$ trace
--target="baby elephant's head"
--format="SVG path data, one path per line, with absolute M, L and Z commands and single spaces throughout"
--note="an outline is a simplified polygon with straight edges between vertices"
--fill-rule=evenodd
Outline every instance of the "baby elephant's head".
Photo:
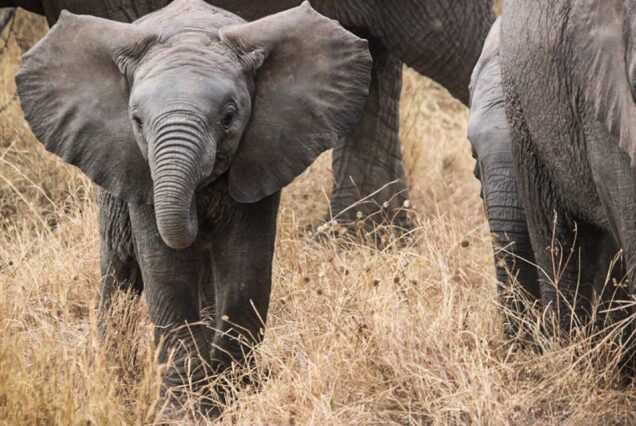
M 369 91 L 371 61 L 366 42 L 314 11 L 307 2 L 297 8 L 249 23 L 198 0 L 181 0 L 130 25 L 66 12 L 43 40 L 25 55 L 17 81 L 21 102 L 31 128 L 46 148 L 78 167 L 105 190 L 128 202 L 154 204 L 158 229 L 166 244 L 176 249 L 188 247 L 197 239 L 196 189 L 227 173 L 230 195 L 240 203 L 254 203 L 280 190 L 311 164 L 320 153 L 336 144 L 358 121 Z

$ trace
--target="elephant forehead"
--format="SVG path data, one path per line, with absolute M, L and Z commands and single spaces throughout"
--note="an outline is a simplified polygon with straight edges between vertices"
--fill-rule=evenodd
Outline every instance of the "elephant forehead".
M 186 70 L 177 69 L 173 71 L 164 73 L 156 78 L 148 79 L 135 85 L 133 98 L 137 100 L 144 99 L 152 101 L 163 98 L 176 100 L 180 99 L 193 101 L 198 99 L 210 105 L 215 103 L 214 100 L 228 97 L 234 94 L 237 89 L 238 81 L 229 78 L 223 74 L 194 72 Z
M 246 22 L 236 15 L 208 4 L 200 0 L 177 0 L 170 4 L 166 7 L 155 12 L 149 14 L 134 22 L 134 25 L 146 27 L 152 30 L 160 30 L 163 37 L 170 37 L 178 33 L 186 31 L 216 33 L 219 28 L 226 26 Z
M 205 76 L 213 74 L 221 74 L 230 78 L 238 78 L 241 74 L 241 68 L 239 60 L 234 52 L 218 40 L 218 34 L 216 39 L 209 37 L 202 37 L 198 34 L 181 34 L 156 45 L 145 55 L 137 72 L 136 78 L 152 78 L 163 74 L 177 72 L 181 74 L 196 74 Z

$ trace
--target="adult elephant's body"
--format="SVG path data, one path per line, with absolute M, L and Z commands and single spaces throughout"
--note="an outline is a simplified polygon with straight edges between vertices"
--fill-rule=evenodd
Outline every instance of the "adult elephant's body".
M 353 220 L 358 211 L 371 215 L 378 212 L 383 203 L 391 212 L 401 208 L 408 197 L 408 192 L 399 143 L 399 102 L 403 62 L 443 85 L 454 96 L 467 105 L 469 96 L 468 87 L 472 70 L 479 56 L 484 41 L 495 18 L 492 9 L 492 0 L 404 0 L 397 2 L 387 2 L 383 0 L 311 0 L 312 6 L 321 13 L 338 21 L 348 29 L 370 40 L 374 64 L 371 92 L 362 121 L 353 132 L 334 152 L 334 188 L 331 211 L 336 215 L 369 194 L 375 193 L 367 202 L 342 214 L 338 218 L 348 221 Z M 166 5 L 171 0 L 42 0 L 12 1 L 0 0 L 0 6 L 19 6 L 46 15 L 50 24 L 54 23 L 63 8 L 78 14 L 88 14 L 121 21 L 129 21 Z M 207 0 L 207 2 L 251 20 L 299 5 L 302 0 Z
M 561 313 L 561 326 L 567 329 L 572 323 L 571 311 L 573 306 L 582 314 L 607 273 L 609 261 L 620 249 L 628 272 L 628 290 L 633 295 L 636 289 L 636 171 L 629 165 L 634 163 L 636 127 L 634 95 L 634 27 L 630 25 L 636 17 L 633 0 L 539 0 L 532 2 L 516 0 L 507 3 L 502 20 L 501 39 L 501 65 L 508 120 L 512 131 L 514 163 L 522 199 L 527 211 L 528 226 L 536 260 L 541 269 L 541 294 L 544 304 Z M 598 259 L 605 263 L 599 268 Z

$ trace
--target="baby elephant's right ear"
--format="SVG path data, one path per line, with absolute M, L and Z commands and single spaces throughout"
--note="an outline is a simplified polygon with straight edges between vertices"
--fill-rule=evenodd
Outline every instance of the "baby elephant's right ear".
M 69 163 L 77 166 L 97 184 L 115 196 L 130 202 L 152 203 L 152 184 L 149 169 L 136 142 L 128 113 L 129 88 L 127 79 L 120 70 L 116 58 L 130 58 L 141 53 L 154 37 L 136 26 L 87 16 L 78 16 L 63 12 L 58 22 L 40 42 L 24 55 L 21 68 L 16 77 L 17 89 L 26 118 L 35 136 L 51 151 Z

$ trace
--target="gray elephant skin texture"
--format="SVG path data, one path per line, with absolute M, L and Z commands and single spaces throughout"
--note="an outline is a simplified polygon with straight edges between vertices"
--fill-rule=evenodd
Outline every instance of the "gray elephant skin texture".
M 336 218 L 343 223 L 355 221 L 359 211 L 373 223 L 392 219 L 395 224 L 409 226 L 403 206 L 409 195 L 403 164 L 399 136 L 399 103 L 402 81 L 402 68 L 405 64 L 442 85 L 455 97 L 467 105 L 469 98 L 468 87 L 471 73 L 480 53 L 487 34 L 495 19 L 491 0 L 311 0 L 311 5 L 320 13 L 338 21 L 346 28 L 369 41 L 374 62 L 370 95 L 361 119 L 354 129 L 335 146 L 333 158 L 333 187 L 330 212 L 325 215 L 326 219 Z M 56 22 L 61 11 L 65 9 L 73 13 L 92 15 L 124 22 L 129 22 L 168 4 L 169 0 L 0 0 L 0 7 L 18 6 L 45 15 L 51 25 Z M 210 4 L 232 12 L 247 20 L 252 20 L 297 6 L 302 0 L 205 0 Z M 346 209 L 355 204 L 355 208 Z
M 389 4 L 383 0 L 312 0 L 311 4 L 322 14 L 338 20 L 342 25 L 369 41 L 373 62 L 372 79 L 369 97 L 360 121 L 349 134 L 336 145 L 333 155 L 334 178 L 330 212 L 324 218 L 333 216 L 346 223 L 356 220 L 360 212 L 376 221 L 392 218 L 397 225 L 409 226 L 403 207 L 409 195 L 403 164 L 399 136 L 399 101 L 402 82 L 402 68 L 405 63 L 444 86 L 454 96 L 465 104 L 469 102 L 468 88 L 471 74 L 489 30 L 495 19 L 491 0 L 402 0 Z M 492 125 L 489 129 L 474 131 L 471 140 L 477 161 L 476 176 L 482 180 L 484 198 L 492 231 L 499 245 L 526 259 L 531 251 L 521 206 L 510 214 L 504 206 L 520 204 L 512 169 L 510 147 L 501 145 L 501 136 Z M 47 0 L 14 1 L 0 0 L 1 6 L 19 6 L 46 16 L 50 24 L 54 24 L 63 8 L 75 13 L 89 14 L 127 22 L 167 4 L 169 0 Z M 207 2 L 251 20 L 296 6 L 301 0 L 207 0 Z M 499 282 L 510 284 L 508 271 L 517 274 L 520 282 L 532 282 L 535 272 L 522 262 L 511 263 L 513 257 L 507 256 L 507 267 L 497 267 Z M 350 207 L 370 194 L 365 203 Z M 489 118 L 482 115 L 470 121 Z
M 122 288 L 130 288 L 145 295 L 163 363 L 173 350 L 173 360 L 163 376 L 165 389 L 178 389 L 190 379 L 197 388 L 206 386 L 206 379 L 225 370 L 232 362 L 242 363 L 251 347 L 261 340 L 269 302 L 272 263 L 280 189 L 311 164 L 316 157 L 349 132 L 362 113 L 368 93 L 372 67 L 368 43 L 312 9 L 309 3 L 248 23 L 237 16 L 198 0 L 179 0 L 130 24 L 65 12 L 44 39 L 26 54 L 16 79 L 22 107 L 34 133 L 46 148 L 78 167 L 102 188 L 100 195 L 101 270 L 103 279 L 100 307 L 100 327 L 104 331 L 113 293 Z
M 470 88 L 471 96 L 468 135 L 476 161 L 475 174 L 482 184 L 482 196 L 489 225 L 495 246 L 495 261 L 500 299 L 507 313 L 503 329 L 507 337 L 516 339 L 520 330 L 518 320 L 526 318 L 527 304 L 522 302 L 522 293 L 530 302 L 540 299 L 540 292 L 532 247 L 528 231 L 525 210 L 520 198 L 513 166 L 511 133 L 506 116 L 505 102 L 501 78 L 500 59 L 500 18 L 493 26 L 485 43 L 483 51 L 472 75 Z
M 525 1 L 511 0 L 506 3 L 501 21 L 499 57 L 503 96 L 511 140 L 513 162 L 535 260 L 539 269 L 539 290 L 543 306 L 558 314 L 561 329 L 565 331 L 588 317 L 592 301 L 600 299 L 623 299 L 636 294 L 636 172 L 633 166 L 636 153 L 635 57 L 634 53 L 636 8 L 634 0 L 545 0 Z M 610 274 L 622 275 L 622 271 L 609 271 L 610 261 L 619 254 L 628 278 L 619 286 L 603 285 Z M 630 312 L 618 312 L 620 317 Z

